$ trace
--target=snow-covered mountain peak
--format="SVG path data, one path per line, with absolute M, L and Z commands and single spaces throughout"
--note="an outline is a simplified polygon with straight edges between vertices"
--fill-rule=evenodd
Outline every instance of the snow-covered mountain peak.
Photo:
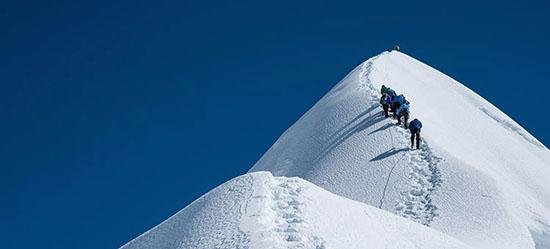
M 383 53 L 366 61 L 352 71 L 281 136 L 275 144 L 256 164 L 250 171 L 268 170 L 277 175 L 301 177 L 334 193 L 375 206 L 437 229 L 482 248 L 530 248 L 533 242 L 530 234 L 536 226 L 549 221 L 550 191 L 547 180 L 550 175 L 550 151 L 509 117 L 474 92 L 448 76 L 403 53 L 393 51 Z M 424 141 L 421 150 L 410 151 L 409 131 L 395 125 L 395 120 L 385 118 L 379 105 L 379 90 L 382 85 L 390 87 L 411 101 L 411 119 L 418 118 L 423 122 L 422 136 Z
M 371 58 L 354 69 L 282 135 L 246 175 L 221 185 L 157 227 L 128 244 L 126 248 L 415 248 L 499 248 L 550 248 L 550 187 L 547 183 L 550 173 L 550 152 L 546 147 L 500 110 L 460 83 L 427 65 L 403 53 L 392 51 Z M 422 131 L 423 142 L 420 150 L 410 150 L 409 130 L 395 125 L 395 120 L 384 117 L 379 103 L 381 85 L 390 87 L 411 102 L 411 120 L 418 117 L 424 124 Z

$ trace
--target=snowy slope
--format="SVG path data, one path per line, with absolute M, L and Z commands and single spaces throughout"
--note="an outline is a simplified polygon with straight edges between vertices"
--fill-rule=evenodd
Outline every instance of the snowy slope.
M 339 195 L 375 206 L 438 230 L 476 248 L 536 248 L 549 248 L 550 218 L 550 151 L 520 126 L 498 109 L 458 82 L 430 67 L 402 53 L 393 51 L 371 58 L 350 73 L 279 138 L 250 171 L 269 171 L 278 176 L 297 176 Z M 394 121 L 383 117 L 378 102 L 378 90 L 383 83 L 404 94 L 411 103 L 412 118 L 417 117 L 425 124 L 422 133 L 425 143 L 420 151 L 408 150 L 409 134 L 404 129 L 393 125 Z
M 273 177 L 269 172 L 256 172 L 235 178 L 211 191 L 166 221 L 127 244 L 122 248 L 176 248 L 180 249 L 207 248 L 231 249 L 240 248 L 310 248 L 314 249 L 335 248 L 349 249 L 377 248 L 398 249 L 421 248 L 445 249 L 471 248 L 466 245 L 437 231 L 359 202 L 340 197 L 299 178 Z
M 123 248 L 401 248 L 424 248 L 537 249 L 550 248 L 550 171 L 550 151 L 536 139 L 501 111 L 458 82 L 430 67 L 404 54 L 394 51 L 383 53 L 359 65 L 284 133 L 253 167 L 250 173 L 232 180 L 211 191 L 161 224 L 128 243 Z M 417 117 L 425 123 L 422 133 L 424 141 L 421 150 L 409 150 L 409 132 L 394 125 L 394 120 L 383 117 L 378 101 L 382 83 L 405 95 L 411 103 L 412 118 Z

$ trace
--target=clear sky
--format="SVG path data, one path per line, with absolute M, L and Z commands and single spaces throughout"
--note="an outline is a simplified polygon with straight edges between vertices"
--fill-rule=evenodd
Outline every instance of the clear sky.
M 550 146 L 549 122 L 546 99 L 549 89 L 548 50 L 550 19 L 549 1 L 454 1 L 448 4 L 437 1 L 248 1 L 32 1 L 2 0 L 0 6 L 0 248 L 116 248 L 154 226 L 214 187 L 248 170 L 283 132 L 356 65 L 399 42 L 403 51 L 462 82 L 504 111 L 545 144 Z M 433 104 L 452 104 L 435 98 Z

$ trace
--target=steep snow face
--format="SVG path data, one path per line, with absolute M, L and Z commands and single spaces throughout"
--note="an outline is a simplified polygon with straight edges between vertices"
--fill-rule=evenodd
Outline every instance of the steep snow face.
M 381 208 L 445 233 L 477 248 L 535 248 L 547 243 L 550 220 L 550 187 L 547 182 L 550 175 L 550 153 L 548 149 L 505 114 L 457 81 L 402 53 L 393 51 L 371 58 L 352 71 L 281 136 L 250 171 L 269 171 L 278 176 L 298 176 L 336 194 Z M 410 151 L 409 132 L 394 125 L 395 121 L 384 117 L 378 104 L 380 87 L 383 83 L 406 96 L 411 103 L 411 119 L 418 117 L 424 124 L 422 134 L 424 141 L 421 150 Z
M 273 177 L 269 172 L 257 172 L 238 177 L 216 188 L 164 222 L 122 247 L 126 249 L 135 248 L 179 248 L 183 249 L 224 248 L 260 248 L 264 249 L 293 248 L 314 249 L 335 248 L 350 249 L 377 248 L 400 249 L 418 248 L 449 249 L 469 248 L 468 246 L 444 234 L 370 206 L 335 195 L 299 178 Z

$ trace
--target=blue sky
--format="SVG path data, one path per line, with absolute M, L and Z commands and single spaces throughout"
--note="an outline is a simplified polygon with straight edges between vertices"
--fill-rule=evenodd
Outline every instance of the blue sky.
M 543 109 L 549 89 L 548 51 L 549 3 L 541 1 L 487 2 L 395 1 L 389 2 L 349 1 L 292 1 L 250 2 L 174 1 L 7 1 L 0 2 L 0 85 L 0 194 L 0 248 L 113 248 L 121 245 L 165 219 L 217 185 L 246 172 L 284 131 L 337 82 L 358 64 L 399 42 L 404 52 L 431 65 L 465 84 L 504 111 L 545 144 L 550 145 L 547 114 Z

